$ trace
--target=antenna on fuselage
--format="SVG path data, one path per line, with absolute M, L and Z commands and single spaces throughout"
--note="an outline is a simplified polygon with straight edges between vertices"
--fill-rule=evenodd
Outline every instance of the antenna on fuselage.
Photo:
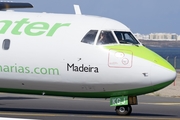
M 82 15 L 79 5 L 74 5 L 75 14 L 78 15 Z

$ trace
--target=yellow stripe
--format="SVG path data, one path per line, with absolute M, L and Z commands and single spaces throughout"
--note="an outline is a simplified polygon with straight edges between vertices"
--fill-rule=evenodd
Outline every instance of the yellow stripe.
M 180 103 L 139 103 L 141 104 L 145 104 L 158 105 L 170 105 L 168 106 L 173 105 L 178 105 L 179 107 Z

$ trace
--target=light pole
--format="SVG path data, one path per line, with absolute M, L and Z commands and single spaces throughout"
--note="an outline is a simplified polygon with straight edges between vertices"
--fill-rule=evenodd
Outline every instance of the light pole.
M 174 67 L 176 70 L 176 60 L 177 56 L 175 56 L 174 59 Z
M 166 58 L 167 62 L 169 58 L 169 57 L 168 55 Z

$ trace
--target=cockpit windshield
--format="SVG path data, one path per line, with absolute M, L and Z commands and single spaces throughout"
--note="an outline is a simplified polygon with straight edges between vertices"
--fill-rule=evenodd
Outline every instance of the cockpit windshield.
M 117 42 L 114 37 L 111 31 L 101 31 L 97 42 L 97 45 L 106 44 L 117 44 Z
M 139 43 L 136 39 L 132 34 L 131 32 L 118 31 L 114 31 L 115 34 L 120 44 L 139 44 Z
M 97 45 L 101 45 L 116 44 L 139 44 L 139 43 L 136 39 L 132 34 L 131 32 L 121 31 L 113 31 L 103 30 L 99 31 L 99 35 L 98 32 L 98 30 L 92 30 L 88 31 L 81 41 L 82 42 L 84 43 L 93 45 L 95 43 Z
M 81 42 L 89 44 L 94 44 L 94 42 L 96 35 L 98 31 L 99 30 L 92 30 L 88 31 L 88 32 L 83 38 L 81 41 Z

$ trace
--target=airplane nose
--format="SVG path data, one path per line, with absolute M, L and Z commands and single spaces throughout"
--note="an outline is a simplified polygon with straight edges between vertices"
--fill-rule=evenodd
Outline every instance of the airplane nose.
M 172 83 L 176 78 L 177 73 L 176 72 L 176 71 L 172 65 L 164 59 L 159 56 L 156 56 L 155 59 L 155 64 L 152 65 L 151 72 L 151 80 L 153 87 L 154 91 L 156 91 L 165 87 Z

